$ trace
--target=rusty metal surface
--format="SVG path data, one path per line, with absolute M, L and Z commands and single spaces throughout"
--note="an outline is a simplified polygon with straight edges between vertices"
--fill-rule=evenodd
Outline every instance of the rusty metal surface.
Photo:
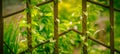
M 58 18 L 58 0 L 49 0 L 49 1 L 38 4 L 37 6 L 43 5 L 48 3 L 54 1 L 54 39 L 56 40 L 54 50 L 54 54 L 59 54 L 58 47 L 58 39 L 60 36 L 65 34 L 71 31 L 73 31 L 81 35 L 85 36 L 88 36 L 88 40 L 89 39 L 95 42 L 96 42 L 101 45 L 105 46 L 105 47 L 110 49 L 111 50 L 111 54 L 114 54 L 114 50 L 115 51 L 119 53 L 120 53 L 120 51 L 118 51 L 118 50 L 114 48 L 114 10 L 117 11 L 119 11 L 120 13 L 120 10 L 113 8 L 113 0 L 110 0 L 110 6 L 105 6 L 101 4 L 94 2 L 90 0 L 82 0 L 82 18 L 83 16 L 82 21 L 82 32 L 78 32 L 80 31 L 74 29 L 70 29 L 66 31 L 59 34 L 58 33 L 58 20 L 57 22 Z M 87 33 L 86 34 L 87 28 L 87 17 L 86 12 L 87 14 L 86 10 L 87 12 L 86 7 L 87 1 L 93 3 L 97 5 L 103 6 L 103 7 L 111 9 L 110 10 L 110 46 L 108 46 L 98 40 L 94 39 L 94 38 L 87 35 L 86 35 Z M 23 52 L 30 51 L 31 53 L 32 54 L 32 51 L 33 49 L 38 47 L 39 46 L 49 42 L 49 40 L 37 45 L 33 47 L 32 48 L 32 44 L 30 43 L 32 43 L 32 39 L 30 38 L 32 38 L 31 33 L 31 26 L 27 28 L 28 32 L 27 36 L 28 35 L 27 39 L 28 37 L 28 45 L 29 49 L 28 49 Z M 3 19 L 4 18 L 14 15 L 21 12 L 25 10 L 24 8 L 23 10 L 21 10 L 17 12 L 13 13 L 9 15 L 3 16 L 3 18 L 2 19 L 2 15 L 1 14 L 0 23 L 0 35 L 1 33 L 0 38 L 0 42 L 1 46 L 3 46 Z M 29 10 L 27 13 L 27 22 L 30 26 L 31 22 L 31 13 Z M 83 48 L 83 53 L 86 54 L 87 54 L 87 47 L 85 44 Z M 30 9 L 31 9 L 30 4 L 30 0 L 26 0 L 29 2 L 26 2 L 27 8 Z M 0 47 L 0 49 L 1 51 L 4 49 L 2 48 L 4 47 Z M 87 37 L 86 38 L 85 43 L 87 41 Z M 2 53 L 3 52 L 0 52 L 0 54 Z
M 109 11 L 110 15 L 110 54 L 114 54 L 114 7 L 113 0 L 111 0 L 109 1 L 110 7 Z
M 0 11 L 0 54 L 3 54 L 3 35 L 4 37 L 3 33 L 4 31 L 3 30 L 3 26 L 4 22 L 3 24 L 2 12 L 2 0 L 1 0 L 1 4 L 0 8 L 1 6 Z
M 84 34 L 86 34 L 87 30 L 87 0 L 82 0 L 82 33 Z M 83 54 L 88 54 L 87 51 L 87 47 L 84 43 L 83 48 Z M 87 42 L 87 36 L 85 35 L 86 37 L 84 41 L 85 42 Z M 84 36 L 84 35 L 83 34 L 83 36 Z
M 31 8 L 32 10 L 31 4 L 31 0 L 27 0 L 26 3 L 27 9 L 28 7 L 27 12 L 27 23 L 29 26 L 27 28 L 27 34 L 28 46 L 30 53 L 32 54 L 32 49 L 31 51 L 32 47 L 32 37 L 31 32 L 32 34 L 31 29 Z
M 58 49 L 58 37 L 59 39 L 58 32 L 58 20 L 57 22 L 58 18 L 58 0 L 54 0 L 53 4 L 54 2 L 54 38 L 52 39 L 56 40 L 55 44 L 54 45 L 54 50 L 53 54 L 59 54 Z

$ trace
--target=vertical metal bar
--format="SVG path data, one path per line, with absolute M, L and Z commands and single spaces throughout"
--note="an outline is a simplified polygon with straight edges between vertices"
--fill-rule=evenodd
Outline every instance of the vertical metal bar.
M 87 9 L 86 8 L 87 4 L 87 0 L 82 0 L 82 32 L 85 36 L 86 35 L 87 27 Z M 87 47 L 84 43 L 83 48 L 83 54 L 87 54 Z M 84 41 L 85 42 L 87 42 L 87 36 Z
M 27 31 L 28 33 L 27 34 L 28 46 L 30 53 L 31 54 L 32 54 L 32 42 L 31 29 L 31 9 L 30 11 L 31 7 L 31 0 L 26 0 L 27 12 L 27 24 L 30 26 L 27 27 Z
M 58 16 L 58 0 L 54 0 L 54 40 L 56 40 L 54 47 L 54 52 L 52 53 L 57 54 L 59 54 L 58 49 L 58 36 L 59 38 L 58 33 L 58 20 L 57 22 Z
M 113 3 L 114 1 L 113 0 L 109 0 L 110 8 L 109 12 L 110 10 L 110 51 L 111 49 L 110 54 L 114 54 L 114 7 Z
M 2 0 L 1 0 L 1 4 L 0 8 L 1 6 L 0 11 L 0 54 L 3 54 L 3 32 L 4 34 L 3 27 L 4 22 L 3 24 L 2 12 Z

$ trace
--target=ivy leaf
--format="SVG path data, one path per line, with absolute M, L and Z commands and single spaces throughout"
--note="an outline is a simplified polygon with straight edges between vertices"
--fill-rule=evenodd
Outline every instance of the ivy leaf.
M 45 26 L 42 22 L 39 27 L 41 32 L 41 29 L 42 31 Z
M 45 37 L 41 36 L 37 36 L 38 38 L 38 40 L 45 40 Z
M 57 41 L 52 39 L 54 38 L 52 38 L 51 37 L 50 42 L 55 42 Z
M 23 20 L 21 21 L 20 22 L 19 26 L 20 28 L 23 27 L 27 27 L 27 21 Z
M 83 43 L 85 44 L 83 45 L 88 46 L 88 43 L 86 42 Z

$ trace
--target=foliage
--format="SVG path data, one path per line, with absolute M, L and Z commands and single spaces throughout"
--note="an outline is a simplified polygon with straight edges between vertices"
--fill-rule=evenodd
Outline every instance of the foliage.
M 14 22 L 10 22 L 10 24 L 9 25 L 5 24 L 4 27 L 5 27 L 4 30 L 4 41 L 8 46 L 9 47 L 13 50 L 15 54 L 17 53 L 19 47 L 18 44 L 18 39 L 17 41 L 18 38 L 17 37 L 19 33 L 18 27 L 15 27 L 13 23 Z M 11 53 L 9 49 L 10 48 L 6 48 L 8 47 L 4 44 L 4 53 L 7 54 Z
M 32 9 L 27 9 L 24 11 L 24 15 L 26 15 L 26 13 L 28 10 L 32 10 L 31 11 L 32 20 L 31 21 L 32 23 L 28 25 L 26 16 L 24 16 L 20 22 L 19 26 L 14 28 L 14 26 L 12 22 L 8 27 L 5 27 L 5 31 L 4 36 L 5 42 L 12 48 L 15 53 L 15 54 L 19 52 L 23 51 L 28 48 L 27 43 L 27 30 L 26 28 L 30 26 L 32 27 L 32 46 L 34 46 L 45 41 L 45 40 L 52 39 L 54 36 L 54 28 L 53 5 L 54 7 L 53 3 L 46 4 L 39 7 L 35 6 L 37 4 L 44 1 L 41 0 L 32 0 Z M 71 28 L 78 29 L 76 30 L 82 31 L 82 4 L 81 0 L 76 1 L 72 0 L 59 0 L 58 11 L 59 15 L 58 16 L 59 20 L 58 18 L 57 20 L 59 24 L 59 34 Z M 80 50 L 80 53 L 84 53 L 81 50 L 83 50 L 82 48 L 83 44 L 86 44 L 88 48 L 88 53 L 91 54 L 101 54 L 99 53 L 107 54 L 105 53 L 109 54 L 109 50 L 106 50 L 104 51 L 100 49 L 96 48 L 94 48 L 94 45 L 99 45 L 92 41 L 88 40 L 88 42 L 84 42 L 85 37 L 82 36 L 72 31 L 60 37 L 59 38 L 59 53 L 62 54 L 73 54 L 74 49 L 80 46 L 79 50 Z M 97 37 L 96 33 L 97 33 L 95 25 L 96 21 L 101 13 L 102 10 L 104 12 L 102 13 L 108 16 L 106 12 L 107 12 L 107 10 L 96 5 L 90 4 L 92 3 L 87 3 L 87 13 L 86 11 L 87 19 L 87 30 L 88 35 L 89 35 L 95 38 Z M 52 54 L 54 50 L 54 44 L 55 40 L 52 40 L 52 42 L 47 43 L 38 47 L 35 49 L 34 49 L 32 53 L 35 54 L 41 53 L 42 54 Z M 120 26 L 114 28 L 118 29 L 118 30 L 115 31 L 116 33 L 117 38 L 116 38 L 115 42 L 120 42 L 119 40 L 119 36 L 120 34 L 116 32 L 120 32 L 119 31 L 119 29 Z M 5 49 L 6 54 L 10 53 L 9 52 L 6 47 L 4 47 Z M 119 14 L 115 14 L 117 15 L 115 16 L 118 20 L 119 17 Z M 118 25 L 119 23 L 119 19 L 118 21 L 117 19 L 115 24 Z M 118 43 L 114 46 L 117 48 L 118 47 L 120 43 Z M 102 2 L 105 4 L 108 4 L 104 2 Z M 108 31 L 106 32 L 110 31 L 109 30 L 107 26 Z M 19 38 L 22 37 L 22 39 Z M 108 44 L 110 43 L 108 42 L 107 42 Z M 48 0 L 44 0 L 46 1 Z M 106 24 L 108 25 L 108 23 Z M 20 28 L 20 32 L 19 30 Z M 107 36 L 109 36 L 108 34 Z M 17 39 L 18 37 L 18 41 Z M 103 0 L 100 0 L 101 1 Z M 11 34 L 12 33 L 14 34 Z

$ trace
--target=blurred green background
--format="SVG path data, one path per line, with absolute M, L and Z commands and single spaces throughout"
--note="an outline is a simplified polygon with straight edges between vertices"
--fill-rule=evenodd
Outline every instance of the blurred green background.
M 34 5 L 44 2 L 49 0 L 31 0 L 32 2 L 32 6 L 33 8 L 31 9 L 32 13 L 32 46 L 38 45 L 37 44 L 46 41 L 44 40 L 52 39 L 54 35 L 54 30 L 53 5 L 54 7 L 53 2 L 52 2 L 38 7 Z M 27 29 L 26 29 L 28 25 L 27 24 L 26 11 L 28 10 L 25 10 L 25 11 L 21 13 L 4 19 L 4 40 L 9 47 L 13 50 L 15 54 L 19 54 L 18 53 L 23 51 L 28 48 L 27 43 Z M 107 45 L 110 45 L 110 30 L 109 13 L 109 9 L 103 7 L 87 2 L 87 10 L 86 14 L 88 19 L 87 22 L 87 33 L 91 36 L 99 40 Z M 58 19 L 57 20 L 59 24 L 59 33 L 61 33 L 71 28 L 78 29 L 76 30 L 82 31 L 82 0 L 59 0 L 58 3 Z M 75 54 L 75 53 L 79 54 L 83 54 L 82 49 L 83 44 L 86 44 L 88 47 L 88 54 L 110 54 L 110 50 L 90 40 L 87 41 L 89 42 L 85 42 L 83 41 L 85 37 L 83 37 L 80 35 L 72 31 L 64 35 L 59 38 L 59 54 Z M 3 15 L 6 15 L 22 9 L 25 8 L 25 4 L 26 0 L 4 0 L 3 3 Z M 115 35 L 115 40 L 114 38 L 115 44 L 115 48 L 119 50 L 120 50 L 120 32 L 119 34 L 120 28 L 120 12 L 114 11 L 115 25 L 115 31 L 114 29 Z M 53 41 L 40 46 L 38 48 L 34 49 L 32 53 L 35 54 L 52 54 L 54 49 L 54 41 Z M 109 5 L 109 0 L 91 0 L 105 5 Z M 120 9 L 120 0 L 114 0 L 114 8 Z M 5 45 L 4 48 L 4 52 L 5 54 L 9 54 L 11 53 L 7 47 Z M 80 42 L 81 45 L 79 49 L 78 47 Z M 26 52 L 26 54 L 29 54 L 29 52 Z

